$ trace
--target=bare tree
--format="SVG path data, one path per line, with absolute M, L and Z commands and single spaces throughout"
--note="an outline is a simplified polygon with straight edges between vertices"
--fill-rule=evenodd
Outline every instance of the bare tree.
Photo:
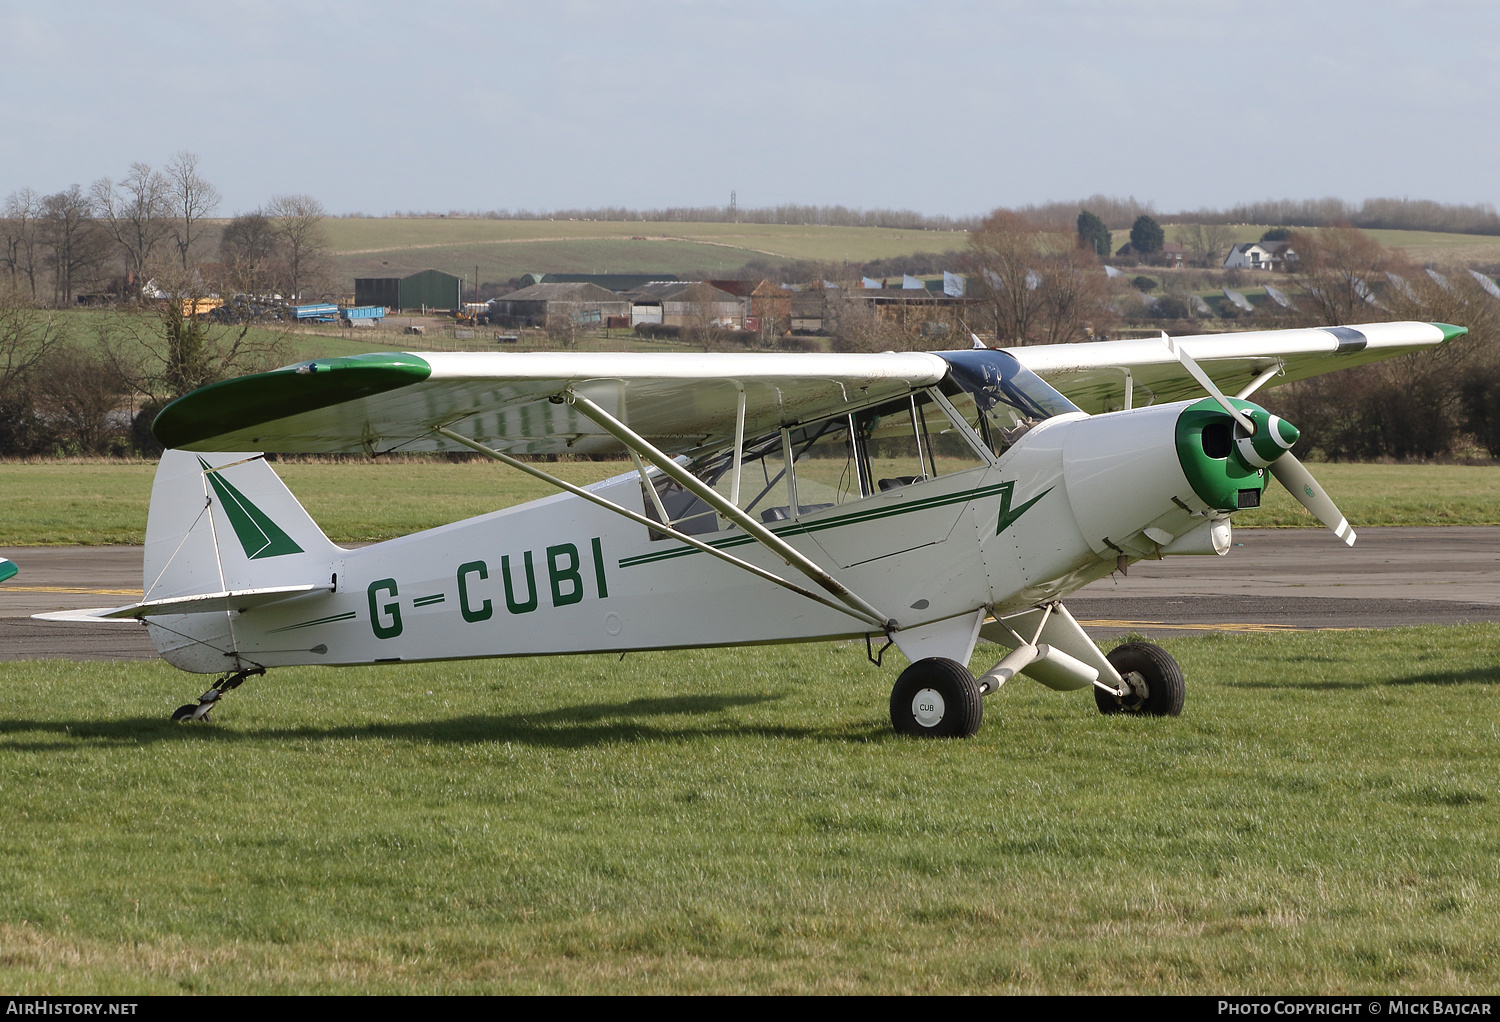
M 0 288 L 0 453 L 11 455 L 35 453 L 47 443 L 50 435 L 45 422 L 36 412 L 34 398 L 35 384 L 41 368 L 62 342 L 64 327 L 57 315 L 39 310 L 18 290 Z
M 98 349 L 103 352 L 105 365 L 121 382 L 125 390 L 142 398 L 133 426 L 132 444 L 145 453 L 160 449 L 148 427 L 158 411 L 169 401 L 196 388 L 235 376 L 266 370 L 287 361 L 286 334 L 246 322 L 232 326 L 207 322 L 196 315 L 196 281 L 168 279 L 163 282 L 173 296 L 155 303 L 154 314 L 128 311 L 97 322 Z
M 266 214 L 274 221 L 276 232 L 283 242 L 288 271 L 288 287 L 290 298 L 299 298 L 303 284 L 319 275 L 322 257 L 326 250 L 326 240 L 321 224 L 327 213 L 319 201 L 309 195 L 279 195 L 272 198 L 266 209 Z
M 0 392 L 9 391 L 24 381 L 61 343 L 65 327 L 55 313 L 43 312 L 24 300 L 24 296 L 13 290 L 0 291 Z
M 120 414 L 126 387 L 119 375 L 97 349 L 66 346 L 55 351 L 38 374 L 35 386 L 35 405 L 50 427 L 52 441 L 62 450 L 84 454 L 108 454 L 127 445 L 127 430 Z
M 126 273 L 143 279 L 154 251 L 169 233 L 171 208 L 168 179 L 145 163 L 136 162 L 131 165 L 130 172 L 117 185 L 106 176 L 93 183 L 91 193 L 96 217 L 109 231 L 123 252 Z
M 931 306 L 904 302 L 881 307 L 857 290 L 825 288 L 824 293 L 824 322 L 832 338 L 832 346 L 835 351 L 866 352 L 925 350 L 932 346 L 923 333 L 923 327 L 935 320 Z
M 1002 344 L 1023 344 L 1035 337 L 1035 328 L 1042 315 L 1043 297 L 1039 292 L 1041 263 L 1048 253 L 1044 234 L 1023 214 L 998 208 L 985 219 L 979 230 L 970 235 L 969 267 L 972 272 L 974 295 L 992 321 L 996 336 Z
M 1053 344 L 1080 341 L 1102 334 L 1104 326 L 1114 318 L 1109 305 L 1109 288 L 1098 258 L 1091 250 L 1074 247 L 1056 250 L 1043 262 L 1038 289 L 1042 299 L 1041 318 L 1039 326 L 1041 343 Z
M 568 303 L 561 308 L 546 315 L 544 326 L 548 338 L 561 346 L 571 348 L 576 346 L 578 327 L 575 308 L 572 303 Z
M 1194 264 L 1205 268 L 1218 267 L 1233 241 L 1233 230 L 1226 225 L 1193 223 L 1181 228 L 1180 236 L 1188 251 Z
M 92 204 L 75 183 L 68 190 L 47 196 L 42 200 L 41 241 L 50 251 L 48 259 L 54 270 L 54 301 L 59 304 L 70 304 L 76 287 L 101 265 L 107 254 L 107 241 L 92 214 Z
M 37 278 L 39 273 L 40 219 L 43 213 L 42 197 L 31 188 L 25 187 L 7 197 L 0 222 L 0 241 L 3 245 L 3 264 L 8 273 L 12 290 L 19 287 L 23 279 L 32 302 L 37 301 Z
M 250 294 L 262 294 L 270 290 L 274 274 L 273 269 L 277 256 L 278 237 L 274 223 L 259 209 L 234 217 L 224 229 L 220 239 L 219 258 L 228 268 L 231 286 L 237 291 Z
M 1386 315 L 1375 305 L 1373 287 L 1391 264 L 1391 254 L 1360 229 L 1345 225 L 1292 234 L 1289 246 L 1296 252 L 1309 315 L 1320 325 L 1338 325 L 1353 322 L 1385 319 Z
M 173 229 L 175 242 L 180 254 L 182 271 L 187 271 L 195 224 L 204 218 L 212 215 L 219 205 L 221 198 L 215 187 L 197 173 L 198 156 L 185 150 L 174 155 L 166 168 L 166 177 L 169 184 L 169 199 L 175 221 Z
M 972 293 L 1002 344 L 1057 343 L 1085 339 L 1107 316 L 1107 285 L 1096 254 L 1075 244 L 1076 232 L 1069 226 L 1039 224 L 1020 213 L 1001 209 L 991 214 L 970 238 L 969 263 Z

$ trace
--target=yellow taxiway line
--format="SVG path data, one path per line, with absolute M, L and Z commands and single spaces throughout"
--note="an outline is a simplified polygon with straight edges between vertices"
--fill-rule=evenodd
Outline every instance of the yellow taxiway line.
M 7 585 L 0 588 L 0 592 L 19 592 L 56 593 L 86 595 L 105 595 L 134 596 L 139 597 L 143 595 L 143 589 L 100 589 L 76 587 L 44 586 L 21 586 Z
M 1345 627 L 1325 628 L 1307 628 L 1283 624 L 1234 622 L 1230 623 L 1170 623 L 1149 621 L 1093 619 L 1079 621 L 1079 625 L 1088 626 L 1139 629 L 1191 630 L 1257 633 L 1300 631 L 1348 631 L 1361 629 Z

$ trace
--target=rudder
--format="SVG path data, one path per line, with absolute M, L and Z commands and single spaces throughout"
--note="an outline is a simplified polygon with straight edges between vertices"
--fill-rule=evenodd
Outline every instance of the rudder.
M 169 449 L 163 454 L 154 480 L 147 525 L 143 585 L 145 600 L 291 584 L 327 582 L 342 551 L 327 538 L 260 453 L 196 453 Z

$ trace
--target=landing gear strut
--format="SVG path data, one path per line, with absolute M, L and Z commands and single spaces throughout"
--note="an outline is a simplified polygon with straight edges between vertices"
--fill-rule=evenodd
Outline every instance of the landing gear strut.
M 225 694 L 237 687 L 248 677 L 265 674 L 265 667 L 255 667 L 230 672 L 218 681 L 200 697 L 197 704 L 186 704 L 176 709 L 171 716 L 172 721 L 209 721 L 211 711 Z

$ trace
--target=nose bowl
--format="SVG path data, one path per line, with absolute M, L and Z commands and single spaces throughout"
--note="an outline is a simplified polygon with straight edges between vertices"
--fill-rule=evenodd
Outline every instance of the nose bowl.
M 1296 441 L 1296 428 L 1253 403 L 1232 399 L 1234 405 L 1249 416 L 1256 425 L 1255 436 L 1245 437 L 1235 420 L 1213 398 L 1206 398 L 1185 408 L 1178 417 L 1175 437 L 1179 463 L 1195 494 L 1210 508 L 1226 512 L 1259 506 L 1269 478 L 1265 468 Z

